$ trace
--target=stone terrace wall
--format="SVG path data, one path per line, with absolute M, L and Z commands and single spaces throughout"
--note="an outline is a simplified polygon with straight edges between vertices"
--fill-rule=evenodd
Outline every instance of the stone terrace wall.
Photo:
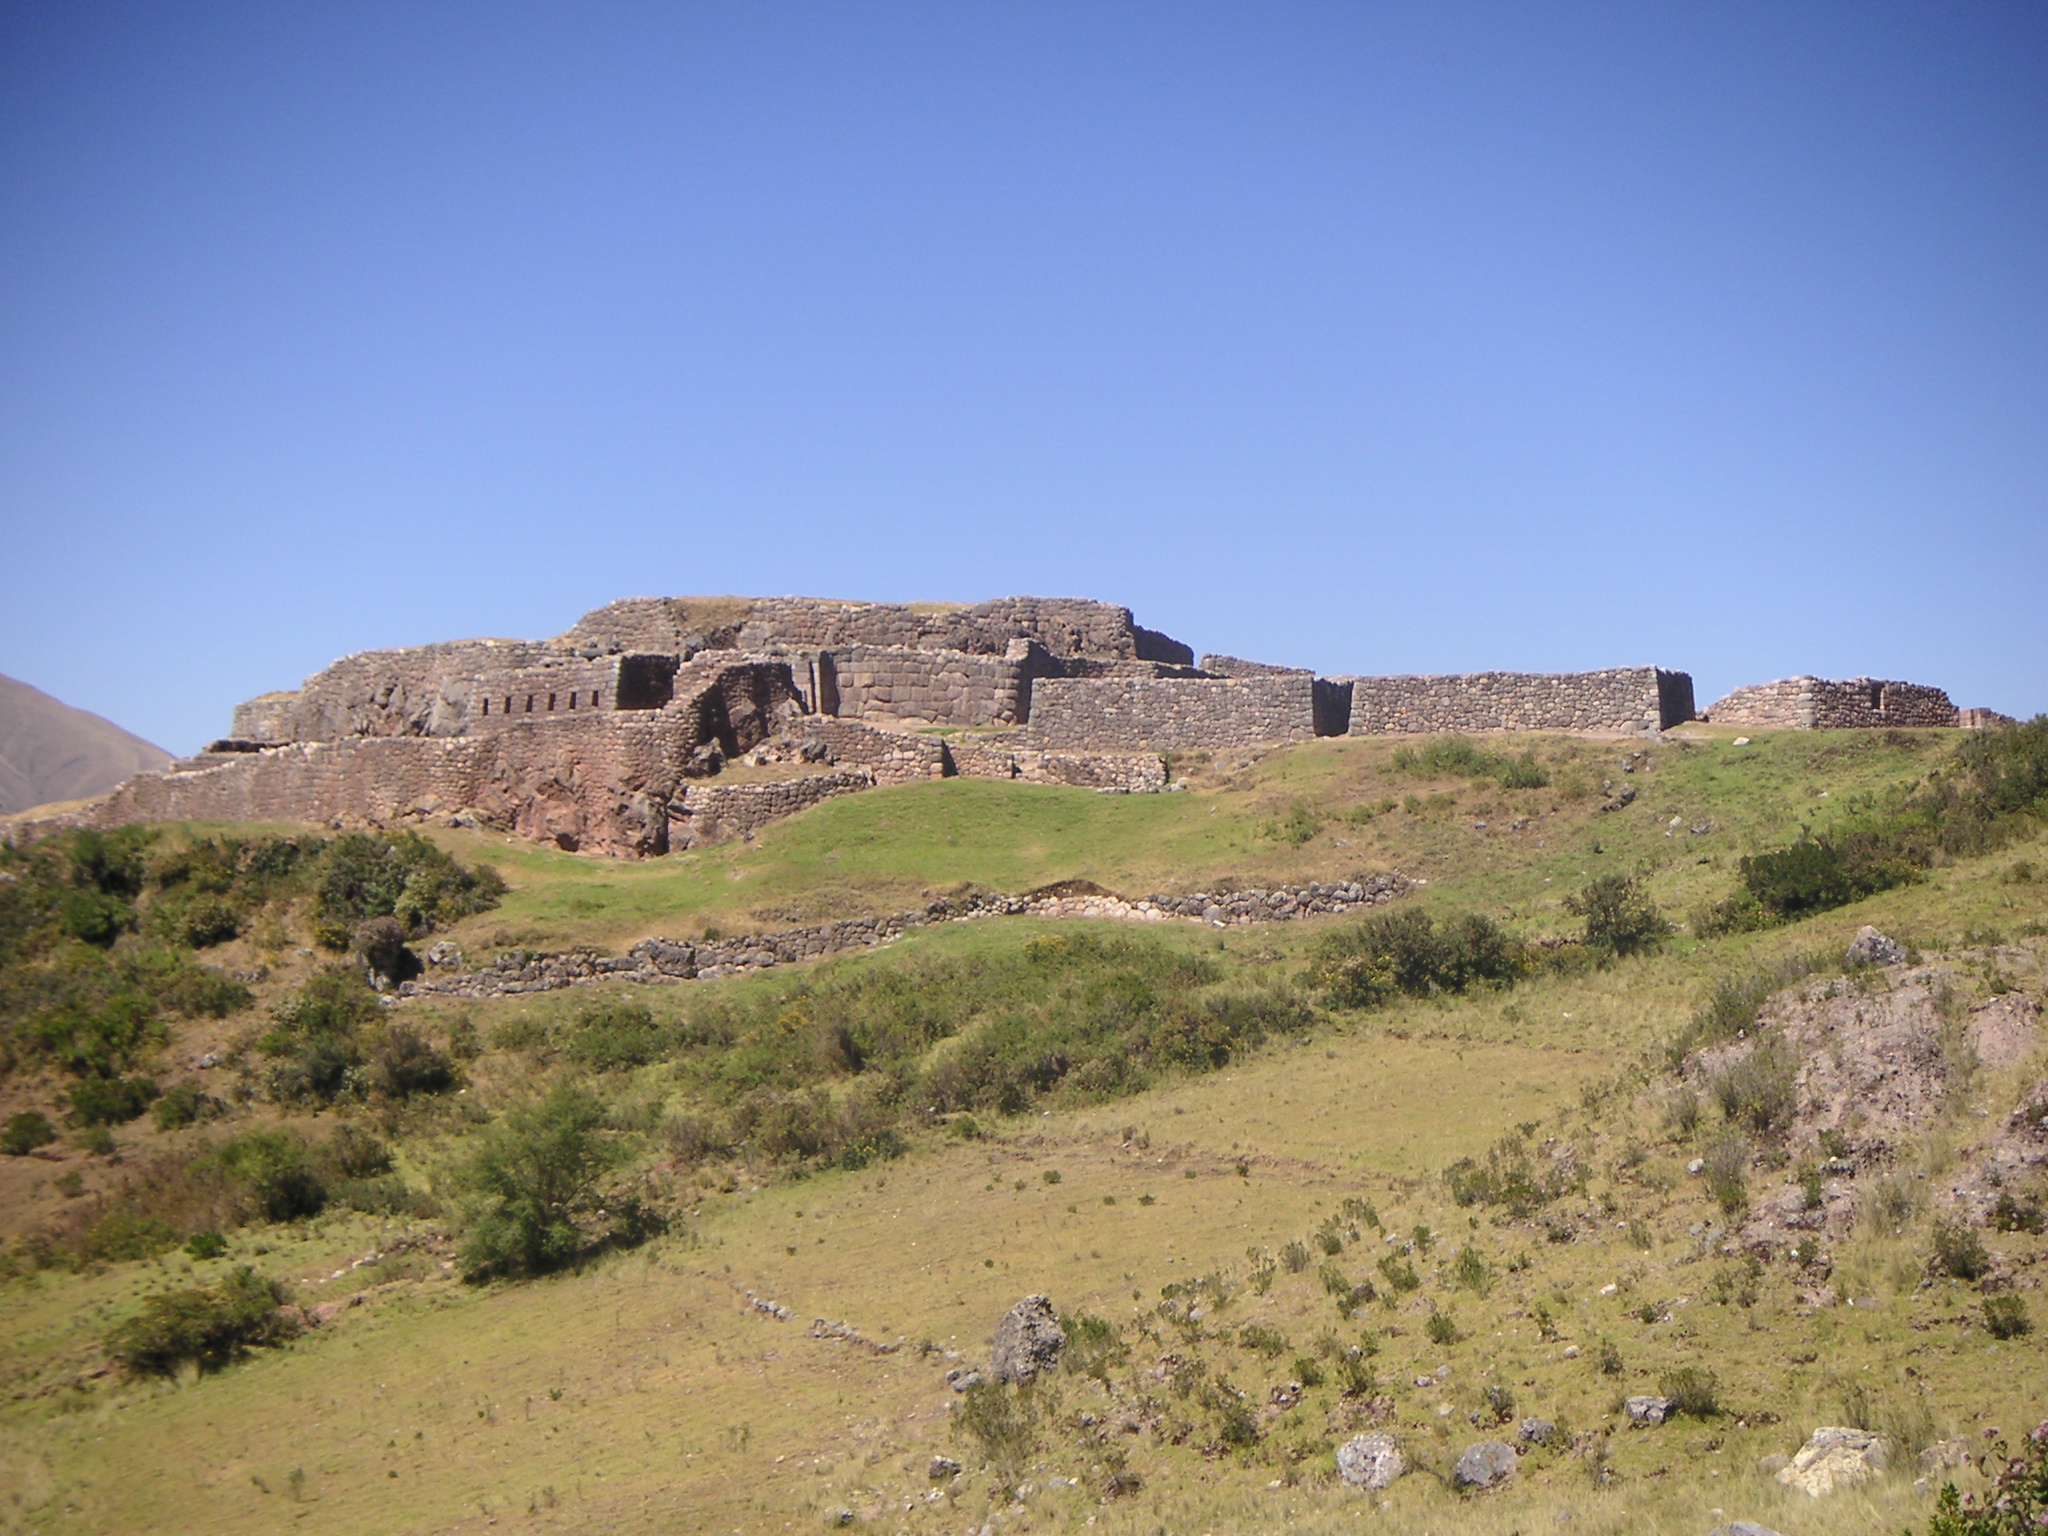
M 686 784 L 668 803 L 670 849 L 687 848 L 746 835 L 769 823 L 796 814 L 830 798 L 875 787 L 875 776 L 864 770 L 845 770 L 761 783 L 735 784 Z
M 1538 730 L 1639 732 L 1665 729 L 1694 717 L 1691 681 L 1687 674 L 1642 666 L 1574 674 L 1529 674 L 1498 672 L 1458 675 L 1353 678 L 1349 734 L 1514 731 Z
M 1961 716 L 1945 691 L 1929 686 L 1865 678 L 1837 681 L 1804 676 L 1738 689 L 1714 704 L 1708 712 L 1710 721 L 1762 729 L 1818 729 L 1956 726 Z
M 792 724 L 792 732 L 823 748 L 824 762 L 841 769 L 861 769 L 869 773 L 875 783 L 885 785 L 916 782 L 945 776 L 948 768 L 947 746 L 939 739 L 880 730 L 853 720 L 808 716 Z
M 1232 748 L 1311 739 L 1315 733 L 1314 678 L 1304 674 L 1228 680 L 1205 680 L 1170 678 L 1048 679 L 1035 683 L 1029 735 L 1030 745 L 1041 750 L 1147 750 Z

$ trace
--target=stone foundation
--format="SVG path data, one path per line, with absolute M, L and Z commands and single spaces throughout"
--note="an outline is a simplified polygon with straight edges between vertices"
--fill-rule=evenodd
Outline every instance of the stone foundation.
M 827 799 L 871 788 L 876 784 L 873 775 L 863 770 L 849 770 L 750 784 L 693 783 L 683 786 L 667 805 L 669 845 L 672 851 L 747 836 L 769 823 L 796 814 Z

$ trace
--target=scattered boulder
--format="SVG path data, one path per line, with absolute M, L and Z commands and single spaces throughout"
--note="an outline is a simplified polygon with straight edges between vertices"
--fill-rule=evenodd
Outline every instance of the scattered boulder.
M 942 1455 L 933 1455 L 928 1468 L 928 1476 L 931 1481 L 936 1482 L 947 1480 L 959 1475 L 962 1470 L 962 1464 L 956 1460 Z
M 1500 1486 L 1512 1477 L 1516 1468 L 1516 1454 L 1511 1446 L 1499 1440 L 1488 1440 L 1471 1445 L 1459 1456 L 1453 1468 L 1452 1485 L 1460 1491 L 1482 1491 Z
M 354 934 L 354 949 L 364 965 L 376 976 L 387 982 L 400 980 L 406 956 L 404 928 L 394 917 L 383 916 L 368 919 L 357 927 Z
M 1022 1383 L 1055 1366 L 1066 1341 L 1048 1297 L 1035 1293 L 1020 1300 L 998 1324 L 988 1373 L 998 1383 Z
M 1931 1477 L 1943 1472 L 1972 1465 L 1973 1453 L 1968 1441 L 1962 1439 L 1941 1440 L 1922 1451 L 1918 1459 L 1918 1471 L 1924 1477 Z
M 1392 1436 L 1382 1431 L 1357 1436 L 1340 1446 L 1337 1453 L 1337 1470 L 1342 1481 L 1352 1486 L 1368 1490 L 1384 1490 L 1409 1470 L 1409 1463 Z
M 1709 1536 L 1780 1536 L 1776 1531 L 1754 1522 L 1743 1520 L 1739 1520 L 1716 1527 Z
M 1817 1497 L 1870 1480 L 1885 1471 L 1889 1458 L 1887 1442 L 1876 1433 L 1843 1427 L 1818 1427 L 1803 1447 L 1776 1476 L 1779 1483 Z
M 1908 956 L 1904 947 L 1872 926 L 1866 925 L 1859 930 L 1846 952 L 1845 960 L 1848 965 L 1871 965 L 1886 967 L 1906 964 Z
M 1759 1458 L 1756 1464 L 1756 1470 L 1760 1476 L 1774 1477 L 1789 1465 L 1791 1458 L 1783 1453 L 1772 1453 Z
M 957 1367 L 947 1372 L 945 1378 L 948 1385 L 957 1393 L 964 1393 L 972 1387 L 981 1384 L 985 1378 L 979 1370 L 968 1367 Z
M 1517 1437 L 1523 1444 L 1547 1446 L 1558 1438 L 1558 1430 L 1554 1422 L 1540 1417 L 1523 1418 L 1518 1427 Z
M 1644 1395 L 1626 1398 L 1625 1407 L 1630 1423 L 1637 1428 L 1654 1427 L 1663 1424 L 1670 1415 L 1672 1408 L 1671 1400 L 1662 1396 Z

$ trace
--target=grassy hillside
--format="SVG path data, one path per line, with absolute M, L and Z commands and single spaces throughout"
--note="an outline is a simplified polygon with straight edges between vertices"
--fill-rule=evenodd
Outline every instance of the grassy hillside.
M 1912 1454 L 1938 1438 L 2029 1428 L 2048 1396 L 2038 1334 L 1999 1340 L 1983 1324 L 1986 1295 L 2036 1298 L 2040 1234 L 1982 1229 L 1989 1277 L 1961 1280 L 1933 1262 L 1948 1189 L 2042 1076 L 2038 1059 L 1969 1072 L 1912 1138 L 1826 1178 L 1850 1215 L 1819 1232 L 1825 1259 L 1749 1261 L 1736 1211 L 1687 1168 L 1733 1134 L 1711 1097 L 1687 1126 L 1665 1048 L 1723 982 L 1813 958 L 1824 984 L 1886 996 L 1887 973 L 1839 972 L 1848 939 L 1871 922 L 1946 970 L 1945 1018 L 2042 989 L 2048 849 L 2032 825 L 2014 842 L 1805 921 L 1703 941 L 1681 928 L 1656 952 L 1603 965 L 1556 950 L 1513 985 L 1336 1010 L 1314 988 L 1320 945 L 1355 918 L 1223 930 L 1001 919 L 928 928 L 881 952 L 709 984 L 599 987 L 462 1004 L 422 1000 L 365 1015 L 360 1075 L 329 1098 L 281 1095 L 276 1073 L 306 1047 L 305 985 L 323 964 L 312 885 L 252 894 L 237 933 L 186 957 L 249 977 L 250 1006 L 221 1019 L 165 1011 L 133 1067 L 222 1101 L 191 1124 L 62 1129 L 65 1070 L 22 1054 L 0 1088 L 0 1114 L 41 1111 L 63 1132 L 40 1156 L 0 1157 L 0 1205 L 14 1272 L 1 1290 L 0 1530 L 789 1530 L 1354 1531 L 1358 1529 L 1692 1531 L 1747 1517 L 1792 1535 L 1924 1525 Z M 1533 747 L 1544 785 L 1517 789 L 1365 741 L 1178 766 L 1188 792 L 1144 798 L 957 780 L 835 799 L 746 843 L 641 865 L 604 864 L 466 832 L 431 834 L 460 863 L 491 862 L 508 886 L 499 904 L 434 929 L 474 954 L 736 931 L 908 908 L 962 883 L 1013 891 L 1080 877 L 1131 895 L 1399 869 L 1428 883 L 1403 905 L 1488 916 L 1530 941 L 1578 933 L 1564 899 L 1604 873 L 1635 874 L 1674 921 L 1731 893 L 1741 856 L 1827 830 L 1946 759 L 1952 734 L 1727 736 L 1639 745 L 1544 739 Z M 596 1247 L 548 1274 L 475 1280 L 480 1160 L 568 1084 L 596 1108 L 586 1139 L 611 1159 L 575 1216 Z M 106 1342 L 148 1301 L 221 1281 L 248 1265 L 328 1320 L 213 1372 L 125 1373 Z M 1041 1291 L 1069 1318 L 1070 1366 L 1023 1399 L 953 1392 L 945 1373 L 982 1363 L 1003 1310 Z M 1813 1501 L 1757 1471 L 1822 1423 L 1880 1426 L 1906 1448 L 1903 1473 Z M 252 1131 L 301 1138 L 327 1197 L 317 1214 L 267 1220 L 245 1149 Z M 1442 1480 L 1460 1448 L 1536 1415 L 1560 1427 L 1500 1492 L 1461 1498 Z M 1335 1481 L 1333 1445 L 1369 1426 L 1394 1432 L 1419 1471 L 1375 1495 Z M 1617 1406 L 1688 1369 L 1713 1375 L 1713 1411 L 1634 1431 Z M 1744 1199 L 1760 1209 L 1808 1174 L 1801 1132 L 1748 1145 Z M 452 1068 L 449 1083 L 399 1093 L 375 1074 L 401 1024 Z M 159 1211 L 167 1232 L 119 1258 L 103 1213 Z M 108 963 L 167 926 L 148 879 Z M 958 1479 L 927 1476 L 934 1453 L 966 1464 Z

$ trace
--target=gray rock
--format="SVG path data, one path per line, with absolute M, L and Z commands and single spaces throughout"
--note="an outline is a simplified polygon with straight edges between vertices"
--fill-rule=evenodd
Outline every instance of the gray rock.
M 1780 1536 L 1776 1531 L 1754 1522 L 1743 1520 L 1728 1523 L 1714 1529 L 1709 1536 Z
M 1866 925 L 1860 929 L 1846 952 L 1845 961 L 1851 965 L 1865 964 L 1887 967 L 1905 964 L 1908 956 L 1904 947 L 1872 926 Z
M 1499 1440 L 1488 1440 L 1471 1445 L 1459 1456 L 1453 1468 L 1452 1483 L 1459 1491 L 1480 1491 L 1500 1486 L 1512 1477 L 1516 1468 L 1516 1454 L 1511 1446 Z
M 1756 1464 L 1756 1469 L 1759 1475 L 1773 1477 L 1789 1465 L 1791 1458 L 1784 1453 L 1772 1453 L 1759 1458 Z
M 997 1383 L 1027 1382 L 1056 1364 L 1066 1342 L 1048 1297 L 1035 1293 L 1020 1300 L 998 1324 L 988 1372 Z
M 1817 1427 L 1805 1445 L 1777 1475 L 1777 1482 L 1817 1498 L 1839 1489 L 1863 1483 L 1884 1473 L 1889 1461 L 1889 1447 L 1881 1435 L 1845 1427 Z
M 934 1482 L 946 1480 L 958 1476 L 962 1470 L 962 1465 L 957 1460 L 941 1455 L 933 1455 L 928 1468 L 928 1478 Z
M 1368 1490 L 1384 1490 L 1409 1470 L 1408 1462 L 1391 1435 L 1380 1431 L 1355 1437 L 1337 1449 L 1337 1466 L 1340 1478 L 1348 1485 Z
M 1942 1472 L 1971 1465 L 1973 1454 L 1969 1442 L 1963 1439 L 1940 1440 L 1921 1452 L 1918 1461 L 1918 1472 L 1926 1478 Z
M 984 1378 L 980 1370 L 962 1367 L 947 1371 L 945 1380 L 955 1393 L 964 1393 L 971 1387 L 981 1384 Z
M 1551 1444 L 1558 1436 L 1557 1426 L 1552 1421 L 1538 1417 L 1523 1419 L 1518 1427 L 1517 1437 L 1522 1443 L 1543 1446 Z
M 1652 1395 L 1645 1395 L 1626 1398 L 1625 1407 L 1630 1423 L 1637 1427 L 1652 1427 L 1663 1424 L 1670 1414 L 1672 1405 L 1668 1398 Z
M 370 971 L 388 981 L 397 980 L 406 955 L 404 929 L 395 918 L 384 916 L 365 920 L 354 932 L 354 947 L 357 954 Z

